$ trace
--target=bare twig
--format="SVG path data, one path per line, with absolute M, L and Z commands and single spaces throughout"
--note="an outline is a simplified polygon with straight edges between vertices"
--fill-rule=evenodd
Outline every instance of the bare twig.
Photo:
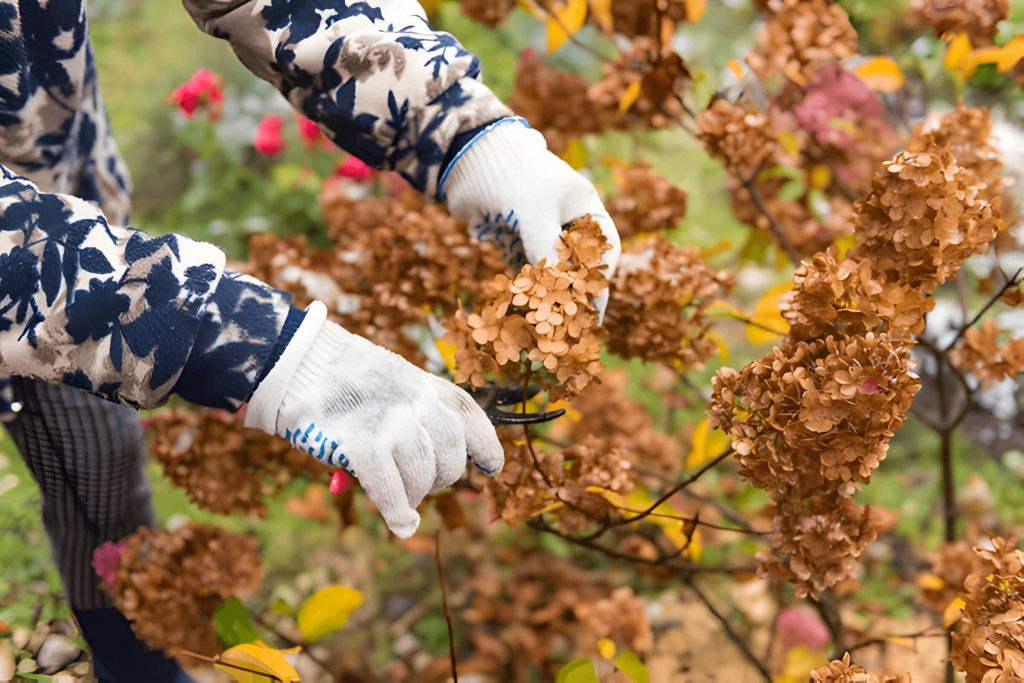
M 950 351 L 959 341 L 966 332 L 969 329 L 979 322 L 980 320 L 988 311 L 1007 291 L 1021 282 L 1021 277 L 1024 272 L 1024 267 L 1017 270 L 1011 278 L 1009 278 L 999 290 L 993 294 L 983 307 L 970 321 L 963 325 L 954 338 L 944 349 L 945 352 Z
M 458 683 L 457 660 L 456 656 L 453 630 L 453 626 L 448 605 L 447 594 L 441 557 L 441 528 L 436 531 L 435 546 L 435 560 L 441 592 L 444 617 L 446 622 L 449 646 L 450 664 L 453 683 Z
M 782 228 L 768 209 L 755 186 L 752 178 L 742 180 L 743 187 L 747 190 L 755 207 L 767 221 L 770 230 L 778 243 L 795 267 L 801 264 L 801 256 L 785 234 Z
M 179 648 L 176 653 L 190 658 L 250 673 L 275 681 L 281 682 L 281 679 L 269 673 L 225 661 L 219 656 L 210 656 L 204 655 L 187 650 Z
M 745 658 L 759 673 L 762 679 L 770 683 L 773 679 L 765 664 L 754 654 L 747 644 L 745 639 L 737 633 L 726 616 L 721 613 L 704 593 L 692 582 L 687 582 L 686 585 L 703 604 L 712 616 L 718 621 L 726 635 L 734 644 Z

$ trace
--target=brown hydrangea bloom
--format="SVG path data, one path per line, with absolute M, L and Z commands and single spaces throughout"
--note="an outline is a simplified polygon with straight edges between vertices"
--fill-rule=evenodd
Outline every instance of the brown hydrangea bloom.
M 501 24 L 516 7 L 516 0 L 460 0 L 460 8 L 463 13 L 473 19 L 492 28 Z
M 549 65 L 532 50 L 524 50 L 517 63 L 514 88 L 508 104 L 515 112 L 528 120 L 532 126 L 544 135 L 550 149 L 557 154 L 563 152 L 572 140 L 584 134 L 595 133 L 601 131 L 601 122 L 587 99 L 588 85 L 579 75 L 557 69 Z
M 149 422 L 148 433 L 150 452 L 172 483 L 184 489 L 190 500 L 202 509 L 219 514 L 239 512 L 263 517 L 267 512 L 265 500 L 278 492 L 296 476 L 328 478 L 331 470 L 293 448 L 284 440 L 244 426 L 242 414 L 231 415 L 222 411 L 205 411 L 172 409 L 157 412 Z
M 884 675 L 880 676 L 868 672 L 862 667 L 851 662 L 850 653 L 846 652 L 841 660 L 834 660 L 823 666 L 819 667 L 811 672 L 810 676 L 813 683 L 911 683 L 912 679 L 909 673 L 893 676 Z
M 863 336 L 828 337 L 807 342 L 788 339 L 765 356 L 739 371 L 727 368 L 719 372 L 713 382 L 715 395 L 709 410 L 713 425 L 723 428 L 730 436 L 741 463 L 741 474 L 778 501 L 792 492 L 784 483 L 795 478 L 807 479 L 813 491 L 817 480 L 865 484 L 885 456 L 893 432 L 905 421 L 913 396 L 920 386 L 916 377 L 907 370 L 911 365 L 909 347 L 900 340 L 894 343 L 887 334 L 869 333 Z
M 769 13 L 756 38 L 756 50 L 747 57 L 748 64 L 759 77 L 766 78 L 782 75 L 799 84 L 806 84 L 821 66 L 834 63 L 853 56 L 857 53 L 857 34 L 846 13 L 839 4 L 821 0 L 768 0 Z
M 931 27 L 936 36 L 943 37 L 949 34 L 966 33 L 974 46 L 982 46 L 991 45 L 998 31 L 998 23 L 1008 18 L 1010 9 L 1010 0 L 912 0 L 908 10 L 911 22 L 916 25 Z
M 876 273 L 874 260 L 867 258 L 837 259 L 835 248 L 831 248 L 798 267 L 793 276 L 794 289 L 780 301 L 780 311 L 791 327 L 791 336 L 800 339 L 813 339 L 830 335 L 862 335 L 873 331 L 889 333 L 894 338 L 903 334 L 917 334 L 923 331 L 925 315 L 934 307 L 934 300 L 919 289 L 912 288 L 900 281 L 889 281 L 884 274 Z
M 496 511 L 503 521 L 513 526 L 521 526 L 529 519 L 543 512 L 557 512 L 559 527 L 570 533 L 585 528 L 594 521 L 616 517 L 616 512 L 607 498 L 587 488 L 593 487 L 624 494 L 635 486 L 631 476 L 631 462 L 626 452 L 614 447 L 611 441 L 591 435 L 559 451 L 544 451 L 522 440 L 505 435 L 502 442 L 505 447 L 505 465 L 501 473 L 486 482 L 486 490 L 494 501 Z
M 752 103 L 747 101 L 736 103 L 718 97 L 696 118 L 699 136 L 709 154 L 722 162 L 728 171 L 741 181 L 749 180 L 764 164 L 774 152 L 778 143 L 771 117 L 757 110 Z
M 623 52 L 614 62 L 604 65 L 602 78 L 588 89 L 587 98 L 602 127 L 624 130 L 675 127 L 686 112 L 682 99 L 693 79 L 681 56 L 669 49 L 659 50 L 657 41 L 646 38 L 638 38 L 632 42 L 631 51 Z M 627 92 L 634 87 L 640 87 L 637 96 L 627 107 L 622 106 Z
M 655 38 L 663 28 L 664 22 L 675 24 L 687 20 L 687 3 L 683 0 L 641 0 L 621 1 L 611 3 L 614 32 L 618 33 L 630 38 L 643 37 Z
M 651 233 L 665 232 L 677 226 L 685 216 L 687 208 L 687 193 L 670 182 L 660 173 L 644 162 L 630 166 L 616 166 L 613 170 L 617 193 L 606 202 L 606 207 L 615 224 L 620 236 L 624 240 Z
M 1024 679 L 1024 552 L 1016 548 L 1016 539 L 992 538 L 992 549 L 975 548 L 982 565 L 967 577 L 961 597 L 964 601 L 961 617 L 952 637 L 951 659 L 956 668 L 965 673 L 967 683 L 1007 683 Z
M 563 233 L 559 248 L 560 262 L 556 264 L 526 265 L 513 279 L 500 274 L 484 286 L 479 308 L 469 315 L 460 309 L 448 323 L 448 340 L 455 345 L 456 381 L 481 386 L 486 383 L 486 375 L 502 370 L 511 384 L 523 384 L 529 377 L 550 390 L 553 397 L 570 396 L 583 390 L 601 370 L 599 329 L 592 299 L 608 286 L 601 257 L 610 247 L 598 224 L 588 215 Z
M 971 572 L 977 570 L 980 562 L 970 543 L 961 541 L 943 543 L 935 554 L 930 572 L 921 575 L 918 579 L 919 598 L 929 609 L 937 614 L 942 614 L 949 605 L 963 590 L 965 581 Z
M 153 647 L 171 652 L 181 649 L 212 655 L 221 649 L 212 621 L 215 610 L 229 597 L 246 598 L 257 589 L 262 577 L 262 563 L 255 538 L 242 534 L 235 534 L 210 525 L 191 523 L 172 532 L 143 528 L 128 538 L 119 562 L 114 591 L 115 606 L 129 619 L 136 634 Z
M 849 217 L 852 213 L 852 205 L 841 193 L 829 196 L 826 216 L 820 217 L 813 212 L 804 198 L 793 201 L 782 201 L 778 195 L 784 183 L 778 179 L 761 179 L 754 182 L 753 186 L 767 209 L 767 214 L 772 217 L 788 240 L 800 254 L 810 255 L 831 245 L 839 237 L 850 233 Z M 739 220 L 756 228 L 767 236 L 772 234 L 768 217 L 756 205 L 747 188 L 735 176 L 729 176 L 728 183 L 734 213 Z
M 995 205 L 1004 195 L 1003 163 L 1002 157 L 992 138 L 992 125 L 988 109 L 983 107 L 965 107 L 961 102 L 957 108 L 946 114 L 925 129 L 916 131 L 911 143 L 911 149 L 924 152 L 928 144 L 935 144 L 941 147 L 948 147 L 959 166 L 972 172 L 984 186 L 981 192 L 982 198 Z
M 628 373 L 624 370 L 613 370 L 601 375 L 599 384 L 592 385 L 571 400 L 572 412 L 568 417 L 552 423 L 548 436 L 555 442 L 578 443 L 591 436 L 604 441 L 607 449 L 619 451 L 631 462 L 659 472 L 670 477 L 678 474 L 682 461 L 681 447 L 677 440 L 655 429 L 650 413 L 640 404 L 627 395 Z
M 714 379 L 709 419 L 729 435 L 745 478 L 768 492 L 773 504 L 772 553 L 761 557 L 762 571 L 795 583 L 799 593 L 814 594 L 849 576 L 864 545 L 874 538 L 881 520 L 851 500 L 858 487 L 868 481 L 884 456 L 896 429 L 903 423 L 919 385 L 909 353 L 930 305 L 924 297 L 955 274 L 968 256 L 984 251 L 996 234 L 995 207 L 979 195 L 984 186 L 972 172 L 957 165 L 951 151 L 927 140 L 886 163 L 873 181 L 871 195 L 857 205 L 853 221 L 860 242 L 840 261 L 834 251 L 822 253 L 796 271 L 794 292 L 780 306 L 791 327 L 789 335 L 770 353 L 740 370 L 722 369 Z
M 987 319 L 982 325 L 969 328 L 964 335 L 962 344 L 950 353 L 950 360 L 957 367 L 973 375 L 986 387 L 1003 379 L 1016 377 L 1024 368 L 1024 338 L 1009 339 L 1004 342 L 1000 342 L 1001 330 L 993 320 Z
M 711 268 L 701 260 L 699 249 L 675 247 L 659 235 L 634 245 L 623 253 L 612 287 L 612 292 L 604 323 L 609 332 L 608 347 L 610 351 L 625 358 L 639 358 L 666 363 L 682 370 L 699 369 L 717 350 L 717 344 L 707 337 L 711 322 L 703 316 L 709 305 L 732 287 L 734 279 L 728 272 Z
M 327 185 L 321 198 L 328 233 L 337 245 L 329 249 L 312 249 L 302 237 L 281 241 L 267 234 L 252 239 L 249 272 L 293 295 L 296 305 L 302 306 L 317 298 L 325 303 L 333 320 L 347 329 L 390 349 L 419 365 L 425 361 L 418 341 L 407 330 L 426 327 L 431 311 L 443 317 L 453 314 L 463 297 L 471 297 L 479 292 L 480 284 L 506 268 L 499 246 L 474 240 L 464 222 L 454 219 L 441 207 L 412 192 L 396 198 L 374 198 L 357 202 L 346 195 L 342 187 Z
M 650 650 L 651 632 L 642 601 L 629 590 L 608 586 L 606 574 L 586 572 L 576 565 L 546 553 L 504 549 L 481 558 L 481 566 L 462 583 L 469 594 L 468 603 L 460 615 L 471 627 L 469 631 L 475 654 L 460 665 L 459 670 L 493 672 L 502 680 L 527 680 L 536 677 L 536 671 L 531 677 L 528 667 L 540 667 L 543 680 L 553 680 L 564 659 L 565 651 L 592 653 L 597 645 L 593 633 L 609 634 L 620 644 L 642 654 Z
M 998 208 L 984 198 L 982 185 L 974 173 L 957 165 L 950 149 L 922 142 L 903 152 L 884 164 L 882 170 L 873 180 L 872 192 L 867 199 L 857 204 L 854 223 L 860 242 L 851 257 L 870 257 L 874 262 L 874 269 L 894 280 L 898 279 L 910 286 L 930 292 L 957 272 L 968 256 L 985 251 L 998 232 L 996 216 Z
M 594 651 L 598 639 L 607 638 L 623 645 L 633 651 L 642 654 L 649 651 L 653 643 L 653 635 L 647 619 L 644 600 L 635 594 L 631 587 L 625 586 L 613 589 L 608 596 L 591 601 L 577 603 L 573 610 L 574 614 L 580 625 L 577 635 L 577 651 L 582 652 Z

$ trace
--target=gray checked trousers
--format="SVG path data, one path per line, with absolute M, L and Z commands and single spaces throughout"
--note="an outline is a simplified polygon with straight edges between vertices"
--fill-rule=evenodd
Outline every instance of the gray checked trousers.
M 6 427 L 34 478 L 40 487 L 42 515 L 56 564 L 71 606 L 77 610 L 98 609 L 112 604 L 92 566 L 93 550 L 106 541 L 118 541 L 143 526 L 152 526 L 155 522 L 149 485 L 145 471 L 145 438 L 136 410 L 109 402 L 71 387 L 16 377 L 12 379 L 14 398 L 22 408 Z

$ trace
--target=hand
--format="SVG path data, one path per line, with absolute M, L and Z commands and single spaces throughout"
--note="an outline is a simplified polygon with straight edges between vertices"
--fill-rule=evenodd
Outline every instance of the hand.
M 343 467 L 359 481 L 372 501 L 376 504 L 391 531 L 401 538 L 413 535 L 421 520 L 415 509 L 427 494 L 450 485 L 462 477 L 468 458 L 485 473 L 496 474 L 504 464 L 503 450 L 489 419 L 468 393 L 448 381 L 417 368 L 399 356 L 326 320 L 326 307 L 315 301 L 282 355 L 250 400 L 245 424 L 282 437 L 328 466 Z
M 620 240 L 614 224 L 591 183 L 547 149 L 543 135 L 525 126 L 521 119 L 506 119 L 494 125 L 468 144 L 452 163 L 442 181 L 441 190 L 453 215 L 468 221 L 478 238 L 496 242 L 505 250 L 506 258 L 512 265 L 520 266 L 525 259 L 536 265 L 544 258 L 552 265 L 558 262 L 558 245 L 562 228 L 588 213 L 599 223 L 612 248 L 604 257 L 607 278 L 612 278 L 621 252 Z M 607 291 L 594 302 L 602 318 L 607 303 Z

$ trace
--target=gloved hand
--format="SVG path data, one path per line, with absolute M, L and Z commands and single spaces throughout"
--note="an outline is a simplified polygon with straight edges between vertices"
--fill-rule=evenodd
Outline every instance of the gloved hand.
M 478 238 L 496 242 L 503 248 L 510 263 L 521 266 L 524 259 L 534 264 L 545 258 L 550 265 L 558 262 L 557 246 L 563 226 L 589 213 L 601 226 L 612 247 L 604 256 L 607 277 L 612 277 L 621 252 L 620 239 L 614 224 L 591 183 L 548 150 L 543 135 L 527 127 L 522 119 L 506 119 L 493 124 L 468 143 L 450 165 L 441 181 L 440 191 L 453 215 L 467 221 Z M 607 291 L 594 302 L 602 318 L 607 302 Z
M 244 424 L 282 437 L 324 463 L 347 469 L 360 483 L 380 511 L 392 532 L 403 538 L 413 535 L 421 520 L 415 509 L 428 493 L 453 484 L 464 473 L 468 456 L 478 468 L 489 474 L 497 474 L 504 462 L 503 450 L 489 419 L 468 393 L 448 381 L 421 370 L 395 354 L 326 320 L 326 306 L 315 301 L 281 356 L 250 399 Z

